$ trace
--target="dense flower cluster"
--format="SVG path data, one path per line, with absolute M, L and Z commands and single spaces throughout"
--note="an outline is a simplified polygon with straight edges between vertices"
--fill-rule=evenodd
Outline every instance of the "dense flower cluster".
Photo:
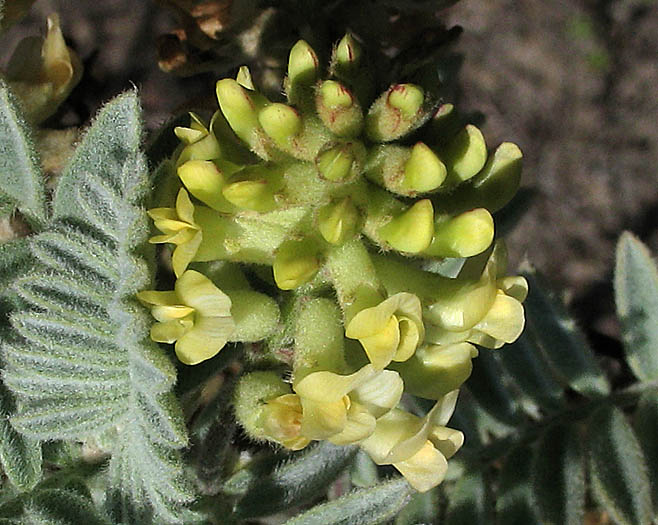
M 208 125 L 194 114 L 189 127 L 175 129 L 182 143 L 175 157 L 175 172 L 165 206 L 149 212 L 161 234 L 150 241 L 173 245 L 172 267 L 178 279 L 173 292 L 144 291 L 138 295 L 157 320 L 150 334 L 155 341 L 174 343 L 180 360 L 190 365 L 214 356 L 227 341 L 255 342 L 264 357 L 237 385 L 235 415 L 250 436 L 298 451 L 317 439 L 341 445 L 358 444 L 378 464 L 393 464 L 417 490 L 425 491 L 441 483 L 449 459 L 463 444 L 463 433 L 446 426 L 455 407 L 458 388 L 469 377 L 478 345 L 495 349 L 518 338 L 525 324 L 522 303 L 528 290 L 524 278 L 506 276 L 506 252 L 501 240 L 494 241 L 493 213 L 511 200 L 519 185 L 522 156 L 517 146 L 506 142 L 489 154 L 482 134 L 474 125 L 464 125 L 451 104 L 437 104 L 416 84 L 395 84 L 373 101 L 374 84 L 357 43 L 348 35 L 333 49 L 328 78 L 321 80 L 317 55 L 303 40 L 291 49 L 285 86 L 288 103 L 272 102 L 254 88 L 248 69 L 242 68 L 236 78 L 217 82 L 219 108 Z M 437 401 L 424 417 L 410 412 L 403 393 Z

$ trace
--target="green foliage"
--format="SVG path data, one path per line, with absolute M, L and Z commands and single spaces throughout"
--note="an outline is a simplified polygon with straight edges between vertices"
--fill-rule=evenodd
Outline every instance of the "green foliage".
M 5 199 L 16 207 L 36 226 L 43 226 L 47 219 L 46 200 L 44 178 L 42 174 L 31 136 L 31 132 L 20 111 L 17 100 L 4 81 L 0 77 L 0 191 Z
M 125 523 L 148 523 L 152 516 L 157 523 L 187 523 L 184 504 L 192 500 L 177 450 L 188 443 L 178 404 L 171 391 L 175 378 L 174 368 L 161 349 L 145 337 L 149 326 L 147 314 L 133 295 L 150 284 L 152 250 L 146 250 L 147 221 L 141 205 L 149 188 L 145 160 L 139 149 L 141 138 L 140 110 L 136 93 L 125 93 L 104 107 L 82 140 L 61 179 L 53 203 L 53 219 L 48 229 L 29 240 L 38 264 L 30 274 L 16 282 L 15 288 L 24 305 L 11 315 L 16 336 L 4 349 L 6 386 L 20 399 L 17 411 L 11 422 L 23 435 L 38 439 L 82 439 L 110 431 L 115 437 L 110 442 L 107 506 L 112 518 Z

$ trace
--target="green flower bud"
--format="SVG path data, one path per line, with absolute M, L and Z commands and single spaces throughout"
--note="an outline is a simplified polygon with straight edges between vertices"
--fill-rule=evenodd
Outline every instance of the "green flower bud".
M 404 176 L 401 183 L 401 187 L 415 193 L 423 193 L 433 191 L 440 187 L 446 177 L 447 173 L 446 167 L 434 152 L 425 143 L 419 142 L 414 145 L 411 151 L 411 155 L 404 166 Z
M 300 132 L 302 128 L 302 120 L 297 111 L 293 108 L 287 105 L 279 103 L 274 103 L 267 106 L 260 111 L 258 115 L 258 120 L 266 134 L 278 144 L 286 145 L 289 140 Z
M 441 157 L 444 161 L 448 169 L 448 182 L 451 184 L 458 184 L 471 178 L 477 174 L 483 167 L 487 159 L 487 152 L 485 140 L 480 130 L 476 127 L 469 124 L 450 141 Z
M 359 105 L 355 98 L 347 88 L 338 82 L 331 80 L 326 80 L 318 87 L 316 98 L 316 110 L 324 125 L 334 134 L 340 137 L 352 137 L 356 136 L 360 133 L 363 126 L 363 114 Z
M 278 305 L 273 299 L 266 295 L 249 289 L 225 290 L 226 295 L 231 299 L 232 305 L 231 313 L 235 324 L 235 328 L 229 339 L 230 341 L 245 342 L 254 342 L 259 341 L 271 335 L 278 328 L 280 314 Z
M 279 248 L 276 253 L 273 265 L 274 278 L 278 287 L 283 290 L 290 290 L 298 287 L 312 279 L 320 268 L 320 250 L 318 245 L 311 240 L 297 241 L 290 240 L 283 243 Z
M 269 180 L 262 178 L 256 179 L 248 178 L 244 180 L 233 180 L 222 189 L 222 195 L 226 200 L 237 208 L 262 212 L 272 211 L 278 207 L 275 199 L 275 193 L 278 189 L 278 185 Z
M 332 62 L 333 69 L 336 76 L 343 76 L 352 73 L 358 69 L 361 63 L 361 59 L 363 54 L 360 46 L 349 32 L 340 41 L 333 51 Z
M 438 400 L 449 392 L 460 387 L 470 375 L 472 370 L 472 359 L 478 356 L 478 350 L 470 343 L 460 342 L 455 344 L 439 345 L 430 345 L 419 348 L 410 359 L 402 363 L 393 363 L 392 368 L 399 372 L 404 381 L 406 392 L 423 398 Z
M 318 228 L 321 234 L 326 241 L 332 244 L 341 244 L 349 237 L 354 235 L 359 218 L 359 214 L 350 197 L 346 197 L 341 200 L 323 207 L 319 212 L 318 217 Z
M 238 71 L 236 78 L 236 82 L 246 89 L 253 91 L 256 89 L 254 85 L 250 70 L 247 66 L 241 66 Z
M 447 103 L 439 106 L 427 125 L 427 129 L 425 133 L 428 142 L 434 146 L 445 146 L 451 138 L 457 135 L 463 126 L 463 122 L 459 117 L 457 112 L 453 104 Z
M 299 40 L 291 49 L 289 56 L 288 67 L 288 74 L 285 83 L 285 89 L 289 102 L 295 104 L 299 104 L 303 99 L 304 92 L 314 84 L 316 80 L 319 67 L 319 61 L 315 52 L 308 43 L 303 40 Z
M 381 239 L 394 249 L 401 252 L 412 253 L 418 253 L 428 248 L 432 240 L 434 232 L 434 222 L 432 202 L 428 199 L 424 199 L 417 202 L 404 212 L 379 229 L 379 235 Z
M 376 142 L 389 142 L 405 135 L 424 122 L 424 115 L 422 109 L 424 101 L 423 89 L 412 84 L 398 84 L 392 86 L 373 103 L 368 112 L 365 122 L 365 130 L 369 139 Z
M 177 174 L 189 192 L 205 204 L 218 211 L 228 213 L 236 212 L 236 208 L 222 195 L 222 189 L 225 187 L 228 177 L 240 168 L 227 162 L 223 162 L 219 161 L 216 163 L 206 160 L 189 160 L 178 167 Z M 218 168 L 219 163 L 223 169 Z
M 430 246 L 421 253 L 439 257 L 470 257 L 483 252 L 490 246 L 494 236 L 494 225 L 493 218 L 487 209 L 479 208 L 461 214 L 455 217 L 436 215 L 434 227 L 434 235 Z
M 522 162 L 522 153 L 516 144 L 506 142 L 501 144 L 489 158 L 483 169 L 472 180 L 470 201 L 478 199 L 481 207 L 485 207 L 493 213 L 499 210 L 512 199 L 519 187 L 521 178 Z
M 251 149 L 258 152 L 262 149 L 258 133 L 261 129 L 258 120 L 258 105 L 251 95 L 256 92 L 250 92 L 242 87 L 237 81 L 227 78 L 218 81 L 216 85 L 216 92 L 218 101 L 221 109 L 230 126 L 239 138 L 249 145 Z
M 365 148 L 362 143 L 355 141 L 340 143 L 320 152 L 315 159 L 316 166 L 322 178 L 335 182 L 344 182 L 351 179 L 361 173 L 365 157 Z

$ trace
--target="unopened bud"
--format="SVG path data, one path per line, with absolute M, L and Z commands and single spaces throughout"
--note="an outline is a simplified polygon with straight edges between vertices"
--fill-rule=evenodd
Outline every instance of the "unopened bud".
M 217 211 L 226 212 L 232 212 L 236 209 L 223 197 L 222 192 L 227 180 L 230 175 L 239 169 L 239 168 L 227 162 L 223 169 L 219 169 L 214 162 L 206 160 L 190 160 L 179 166 L 177 172 L 179 177 L 189 192 L 204 203 Z
M 423 123 L 424 117 L 422 109 L 424 101 L 423 89 L 412 84 L 398 84 L 391 87 L 374 102 L 370 108 L 366 117 L 365 125 L 366 133 L 370 139 L 376 142 L 388 142 L 402 137 Z
M 320 153 L 316 158 L 316 165 L 319 172 L 322 177 L 328 180 L 336 182 L 341 182 L 351 178 L 359 173 L 365 156 L 365 147 L 359 142 L 346 142 L 335 146 Z
M 342 137 L 357 136 L 360 132 L 363 125 L 363 114 L 360 107 L 351 92 L 344 86 L 340 83 L 332 80 L 326 80 L 320 86 L 316 98 L 316 110 L 324 125 L 336 135 Z
M 216 87 L 216 93 L 220 107 L 229 124 L 237 136 L 253 148 L 258 145 L 258 141 L 257 132 L 260 128 L 257 109 L 254 101 L 246 89 L 241 86 L 238 82 L 232 79 L 227 78 L 218 81 Z
M 493 218 L 487 209 L 479 208 L 461 214 L 455 217 L 437 217 L 435 224 L 434 236 L 430 245 L 423 253 L 428 255 L 440 257 L 470 257 L 483 252 L 490 246 L 494 236 L 494 225 Z
M 314 242 L 307 240 L 302 241 L 287 241 L 282 244 L 276 252 L 273 267 L 274 278 L 278 287 L 283 290 L 290 290 L 298 287 L 311 280 L 318 270 L 320 266 L 319 252 L 318 247 Z
M 518 146 L 512 143 L 507 142 L 501 144 L 488 159 L 483 169 L 472 180 L 472 189 L 482 196 L 484 206 L 493 213 L 508 203 L 515 194 L 520 184 L 522 165 L 522 153 Z
M 417 202 L 404 212 L 379 229 L 379 237 L 394 249 L 401 252 L 412 253 L 418 253 L 426 249 L 430 244 L 434 231 L 434 222 L 432 202 L 428 199 L 424 199 Z
M 448 168 L 448 179 L 451 184 L 458 184 L 471 178 L 477 174 L 483 167 L 487 159 L 487 152 L 485 140 L 480 130 L 476 127 L 469 124 L 449 142 L 442 157 Z
M 259 179 L 243 180 L 227 184 L 222 190 L 222 194 L 227 201 L 239 208 L 261 212 L 265 212 L 274 210 L 278 206 L 274 197 L 276 189 L 272 183 L 264 178 Z
M 293 108 L 285 104 L 279 103 L 274 103 L 267 106 L 260 111 L 258 115 L 258 120 L 266 134 L 278 143 L 285 143 L 291 138 L 298 134 L 302 127 L 302 120 L 297 111 Z
M 329 204 L 321 209 L 318 216 L 318 228 L 324 239 L 331 244 L 340 244 L 355 232 L 357 223 L 359 218 L 359 213 L 349 197 L 345 198 L 335 203 Z
M 303 40 L 299 40 L 292 48 L 289 55 L 288 68 L 288 75 L 285 82 L 288 99 L 291 103 L 299 103 L 301 99 L 305 89 L 309 87 L 315 82 L 319 65 L 319 61 L 315 52 L 309 44 Z
M 426 144 L 419 142 L 412 147 L 411 155 L 404 167 L 404 176 L 401 183 L 402 188 L 420 193 L 429 192 L 439 188 L 445 179 L 447 174 L 446 167 L 438 157 Z

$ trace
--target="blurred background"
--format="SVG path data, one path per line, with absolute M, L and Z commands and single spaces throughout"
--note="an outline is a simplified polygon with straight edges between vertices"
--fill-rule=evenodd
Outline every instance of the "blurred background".
M 490 148 L 504 141 L 515 141 L 524 152 L 524 186 L 535 189 L 531 206 L 507 240 L 515 264 L 527 258 L 568 301 L 570 308 L 596 347 L 605 354 L 618 355 L 619 345 L 612 295 L 612 271 L 615 242 L 623 229 L 632 230 L 658 254 L 658 2 L 651 0 L 464 0 L 451 7 L 437 9 L 451 2 L 438 0 L 434 9 L 447 28 L 460 25 L 464 31 L 452 48 L 464 56 L 459 78 L 459 107 L 487 115 L 482 128 Z M 102 0 L 39 0 L 24 20 L 6 31 L 0 51 L 0 64 L 4 65 L 21 37 L 43 33 L 47 15 L 58 11 L 66 38 L 85 63 L 85 76 L 61 111 L 45 125 L 80 126 L 109 98 L 134 84 L 141 90 L 147 127 L 155 129 L 173 115 L 212 96 L 215 79 L 233 71 L 240 57 L 226 48 L 222 60 L 209 65 L 196 56 L 194 75 L 189 76 L 187 57 L 181 50 L 180 39 L 193 39 L 182 23 L 181 6 L 195 3 L 178 0 Z M 390 16 L 383 2 L 363 2 L 371 12 L 364 15 Z M 429 28 L 420 34 L 427 47 L 434 42 Z M 209 2 L 221 11 L 231 0 Z M 404 36 L 404 23 L 394 29 Z

